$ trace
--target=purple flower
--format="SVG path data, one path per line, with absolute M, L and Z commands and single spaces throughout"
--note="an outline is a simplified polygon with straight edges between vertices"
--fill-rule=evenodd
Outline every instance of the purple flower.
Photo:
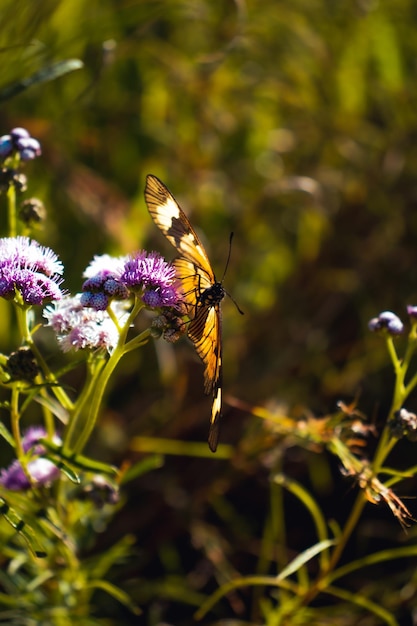
M 39 425 L 35 426 L 32 426 L 27 429 L 26 430 L 22 439 L 22 446 L 25 453 L 26 453 L 32 448 L 36 448 L 36 453 L 41 455 L 44 451 L 44 447 L 40 445 L 36 447 L 40 440 L 47 437 L 47 433 L 44 427 Z M 56 443 L 60 443 L 59 437 L 55 437 L 54 440 Z
M 181 295 L 176 278 L 175 269 L 172 265 L 168 263 L 156 252 L 148 253 L 144 251 L 140 251 L 126 262 L 124 271 L 121 277 L 121 281 L 129 288 L 133 291 L 142 293 L 142 299 L 147 306 L 154 308 L 159 308 L 165 306 L 175 306 L 180 299 Z
M 67 296 L 45 308 L 43 314 L 48 321 L 48 325 L 55 331 L 59 343 L 63 351 L 86 349 L 103 349 L 111 352 L 117 344 L 119 337 L 118 329 L 106 311 L 84 307 L 81 301 L 84 294 L 78 294 L 73 297 Z M 121 303 L 113 302 L 111 306 L 114 313 L 121 325 L 126 324 L 128 313 Z
M 374 332 L 382 331 L 384 330 L 393 336 L 398 335 L 403 333 L 404 327 L 403 323 L 397 315 L 390 311 L 385 311 L 381 313 L 380 312 L 379 316 L 371 319 L 368 324 L 369 329 Z
M 17 237 L 0 239 L 0 297 L 12 299 L 19 293 L 24 303 L 30 305 L 41 304 L 62 298 L 62 293 L 60 287 L 62 280 L 61 275 L 63 271 L 63 267 L 56 254 L 49 248 L 44 247 L 35 241 L 25 237 Z
M 48 485 L 59 477 L 59 471 L 56 465 L 48 459 L 42 457 L 41 455 L 46 453 L 43 445 L 39 443 L 39 440 L 47 436 L 46 430 L 40 426 L 28 428 L 22 439 L 22 446 L 25 454 L 31 454 L 34 458 L 28 461 L 27 469 L 31 477 L 33 486 Z M 21 490 L 28 490 L 31 486 L 31 482 L 24 471 L 20 462 L 15 459 L 8 468 L 2 469 L 0 473 L 0 484 L 10 490 L 16 491 Z M 62 442 L 59 437 L 55 435 L 54 442 L 58 444 Z

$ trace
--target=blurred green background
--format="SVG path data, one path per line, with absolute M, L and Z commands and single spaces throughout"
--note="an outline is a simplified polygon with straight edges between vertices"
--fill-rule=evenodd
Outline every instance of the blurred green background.
M 95 253 L 125 254 L 141 248 L 157 249 L 170 258 L 175 254 L 149 218 L 142 195 L 147 172 L 163 179 L 202 235 L 218 277 L 223 274 L 231 230 L 235 235 L 225 286 L 246 313 L 240 316 L 229 298 L 224 303 L 225 414 L 221 440 L 249 450 L 253 461 L 231 464 L 218 460 L 167 459 L 165 468 L 147 477 L 128 498 L 127 510 L 109 533 L 134 532 L 138 537 L 138 555 L 132 573 L 134 593 L 147 608 L 147 623 L 155 623 L 181 594 L 157 587 L 156 581 L 202 569 L 201 546 L 193 533 L 197 523 L 222 523 L 237 554 L 249 537 L 258 537 L 267 508 L 267 474 L 250 443 L 254 434 L 262 452 L 262 422 L 238 407 L 241 403 L 310 408 L 317 416 L 334 410 L 337 399 L 349 401 L 360 392 L 360 404 L 370 417 L 385 416 L 393 382 L 383 343 L 368 334 L 367 320 L 388 308 L 405 317 L 405 305 L 416 304 L 417 166 L 417 6 L 413 1 L 246 0 L 2 0 L 0 11 L 1 133 L 22 125 L 43 143 L 43 157 L 27 167 L 30 194 L 43 198 L 50 218 L 37 238 L 54 249 L 64 262 L 67 289 L 80 291 L 82 272 Z M 205 440 L 211 401 L 203 396 L 202 370 L 191 346 L 184 341 L 172 348 L 159 342 L 126 359 L 115 378 L 92 452 L 114 459 L 123 458 L 133 435 Z M 61 60 L 82 59 L 83 68 L 8 97 L 8 87 Z M 325 494 L 331 501 L 332 480 L 320 476 L 322 464 L 314 458 L 317 485 L 326 483 Z M 4 349 L 12 348 L 6 318 L 0 334 Z M 250 574 L 251 559 L 247 558 L 242 573 Z M 213 583 L 210 571 L 199 574 Z

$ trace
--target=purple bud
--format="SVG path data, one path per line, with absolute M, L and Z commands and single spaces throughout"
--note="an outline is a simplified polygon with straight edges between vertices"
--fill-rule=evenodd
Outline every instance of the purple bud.
M 397 315 L 390 311 L 385 311 L 381 313 L 380 312 L 379 316 L 371 319 L 368 324 L 368 328 L 373 332 L 385 330 L 392 335 L 398 335 L 402 333 L 404 329 L 404 325 L 400 319 Z
M 393 312 L 389 311 L 385 311 L 379 314 L 379 318 L 381 322 L 388 323 L 393 320 L 395 319 L 399 319 Z
M 161 306 L 162 302 L 161 295 L 159 291 L 148 289 L 144 294 L 142 298 L 143 302 L 148 306 L 152 308 L 157 308 Z
M 127 299 L 129 295 L 128 291 L 124 284 L 123 284 L 118 280 L 114 278 L 109 278 L 104 282 L 103 287 L 104 292 L 109 296 L 121 299 Z
M 26 151 L 30 151 L 35 154 L 30 158 L 35 158 L 36 156 L 40 156 L 41 152 L 41 147 L 40 142 L 33 138 L 29 137 L 27 138 L 21 138 L 16 141 L 15 144 L 16 149 L 21 153 L 21 157 L 23 158 L 23 153 L 26 153 Z
M 21 150 L 20 152 L 20 156 L 23 161 L 28 161 L 32 160 L 36 158 L 36 153 L 32 150 L 28 148 Z
M 392 335 L 402 334 L 404 329 L 404 326 L 402 322 L 399 318 L 397 318 L 389 321 L 387 325 L 387 329 Z
M 109 304 L 109 298 L 102 292 L 96 292 L 98 293 L 90 292 L 83 292 L 80 301 L 83 307 L 89 307 L 94 309 L 97 311 L 105 311 Z
M 407 313 L 411 319 L 417 319 L 417 306 L 412 305 L 408 305 L 407 308 Z
M 30 136 L 29 132 L 25 129 L 20 127 L 16 127 L 10 131 L 10 134 L 13 140 L 16 141 L 21 138 L 29 138 Z
M 9 157 L 13 150 L 13 148 L 12 140 L 10 136 L 10 135 L 4 135 L 0 137 L 0 157 L 3 158 Z

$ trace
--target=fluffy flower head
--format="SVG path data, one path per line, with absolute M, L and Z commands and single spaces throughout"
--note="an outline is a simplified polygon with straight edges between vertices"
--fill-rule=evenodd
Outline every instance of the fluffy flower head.
M 43 314 L 48 321 L 48 325 L 55 331 L 59 343 L 63 351 L 86 349 L 103 349 L 111 352 L 117 344 L 119 337 L 118 329 L 106 311 L 84 307 L 81 301 L 83 293 L 72 297 L 67 297 L 46 307 Z M 114 302 L 111 307 L 122 326 L 126 321 L 128 314 L 120 303 Z
M 140 251 L 126 262 L 124 271 L 121 277 L 122 282 L 132 291 L 142 293 L 142 299 L 146 305 L 153 308 L 157 308 L 167 306 L 175 306 L 180 299 L 181 295 L 176 279 L 175 268 L 164 260 L 162 256 L 155 252 L 149 253 L 144 251 Z
M 24 303 L 29 305 L 42 304 L 52 300 L 58 300 L 63 296 L 60 287 L 62 280 L 63 267 L 56 254 L 49 248 L 43 247 L 37 242 L 26 237 L 17 237 L 13 238 L 0 238 L 0 298 L 13 299 L 18 291 Z
M 27 454 L 32 453 L 33 459 L 28 462 L 27 469 L 35 486 L 48 485 L 59 477 L 59 471 L 55 464 L 40 455 L 45 454 L 45 447 L 38 441 L 48 435 L 42 426 L 35 426 L 27 429 L 22 439 L 23 450 Z M 20 462 L 15 459 L 8 468 L 2 469 L 0 473 L 0 484 L 10 490 L 15 491 L 26 490 L 31 487 L 31 482 L 24 471 Z M 59 437 L 55 435 L 54 442 L 58 444 L 62 442 Z

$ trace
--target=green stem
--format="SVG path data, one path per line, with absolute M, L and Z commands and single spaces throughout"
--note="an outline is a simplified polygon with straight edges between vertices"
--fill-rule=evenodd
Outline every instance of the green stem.
M 24 452 L 21 439 L 19 424 L 20 419 L 20 415 L 18 406 L 19 392 L 16 386 L 13 385 L 11 394 L 10 405 L 11 426 L 14 439 L 15 443 L 16 455 L 20 461 L 24 455 Z
M 74 446 L 74 451 L 80 453 L 84 448 L 89 439 L 96 424 L 103 397 L 109 380 L 120 359 L 131 349 L 130 344 L 125 345 L 118 345 L 115 349 L 98 377 L 91 397 L 93 398 L 87 418 L 85 422 L 84 428 L 77 442 Z M 145 344 L 151 335 L 151 329 L 145 329 L 136 339 L 134 347 Z
M 60 385 L 59 382 L 54 375 L 49 369 L 42 355 L 33 339 L 28 318 L 30 309 L 29 307 L 16 305 L 15 307 L 18 326 L 20 334 L 22 338 L 22 342 L 26 344 L 32 351 L 35 355 L 36 361 L 41 369 L 44 380 L 50 384 L 51 391 L 60 403 L 62 407 L 69 411 L 73 410 L 73 403 Z M 44 390 L 43 395 L 47 394 Z
M 104 393 L 110 377 L 122 356 L 131 350 L 146 342 L 151 334 L 151 330 L 147 329 L 133 340 L 127 343 L 126 342 L 128 331 L 137 315 L 143 307 L 143 302 L 137 299 L 132 309 L 124 326 L 120 328 L 118 321 L 113 315 L 113 311 L 109 308 L 110 316 L 113 320 L 119 332 L 119 339 L 117 345 L 111 354 L 107 362 L 97 371 L 93 377 L 83 400 L 77 407 L 77 410 L 72 417 L 70 426 L 71 434 L 71 439 L 67 439 L 67 448 L 71 447 L 71 451 L 80 453 L 86 444 L 96 424 Z M 86 399 L 91 399 L 90 408 L 86 417 L 84 409 L 87 404 Z M 80 432 L 81 432 L 77 440 L 75 435 Z
M 392 403 L 385 426 L 380 438 L 373 462 L 373 471 L 377 475 L 385 460 L 397 442 L 397 439 L 392 436 L 390 424 L 395 414 L 402 406 L 405 400 L 411 392 L 417 382 L 417 376 L 413 377 L 406 386 L 405 380 L 410 363 L 416 348 L 415 328 L 413 327 L 410 333 L 408 343 L 403 360 L 399 359 L 395 350 L 393 337 L 389 336 L 386 337 L 387 347 L 394 367 L 395 379 L 395 385 Z
M 10 403 L 10 407 L 11 427 L 15 443 L 16 458 L 18 459 L 25 474 L 29 481 L 32 482 L 32 478 L 28 470 L 26 456 L 23 448 L 20 430 L 19 394 L 19 390 L 17 386 L 13 385 L 12 389 Z
M 377 475 L 390 452 L 397 443 L 397 439 L 392 436 L 389 423 L 393 418 L 395 412 L 399 410 L 417 382 L 417 375 L 413 377 L 409 383 L 405 386 L 405 379 L 416 345 L 416 330 L 414 327 L 410 334 L 408 345 L 402 362 L 398 357 L 392 336 L 386 336 L 387 347 L 395 371 L 395 385 L 391 407 L 386 424 L 381 436 L 372 464 L 372 473 Z M 334 570 L 344 550 L 349 539 L 357 524 L 367 501 L 365 491 L 360 491 L 336 547 L 333 552 L 326 572 L 321 576 L 303 599 L 304 604 L 310 602 L 327 583 L 327 574 Z
M 16 203 L 16 192 L 14 184 L 10 184 L 7 192 L 8 208 L 8 217 L 9 237 L 16 237 L 17 233 Z
M 81 430 L 81 426 L 86 405 L 91 398 L 94 398 L 94 391 L 96 382 L 100 374 L 106 363 L 103 356 L 103 360 L 99 361 L 95 358 L 94 365 L 90 363 L 87 364 L 88 370 L 87 377 L 82 390 L 78 397 L 75 405 L 71 414 L 68 426 L 65 432 L 63 444 L 63 454 L 67 454 L 70 455 L 74 448 L 77 433 Z

